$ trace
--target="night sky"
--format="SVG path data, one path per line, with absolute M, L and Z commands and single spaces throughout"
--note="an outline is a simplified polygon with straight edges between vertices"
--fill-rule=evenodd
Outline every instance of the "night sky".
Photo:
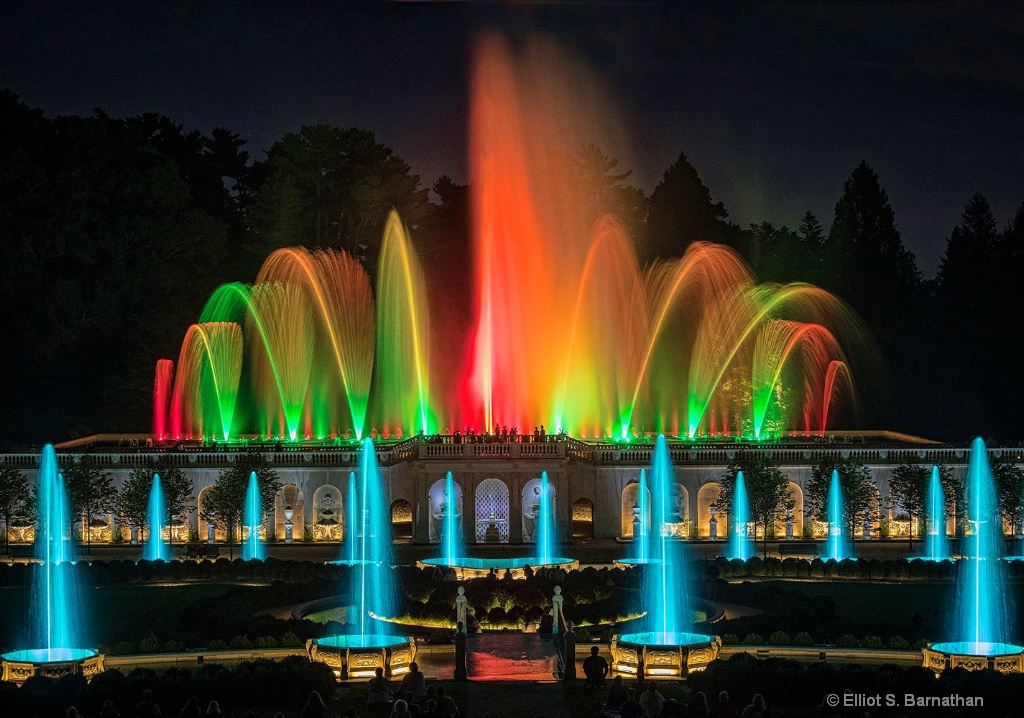
M 247 137 L 254 158 L 283 134 L 317 122 L 368 128 L 406 159 L 428 186 L 443 173 L 465 182 L 466 88 L 474 37 L 482 30 L 499 30 L 516 42 L 535 32 L 556 39 L 591 67 L 614 100 L 607 115 L 620 142 L 607 150 L 621 159 L 648 193 L 681 150 L 687 154 L 712 192 L 739 225 L 766 220 L 795 227 L 805 209 L 815 211 L 827 229 L 844 180 L 862 158 L 877 171 L 893 205 L 900 230 L 927 278 L 933 275 L 947 237 L 969 196 L 984 193 L 1002 225 L 1024 198 L 1024 6 L 1016 4 L 729 4 L 722 8 L 642 3 L 390 4 L 338 3 L 7 3 L 0 12 L 0 82 L 49 114 L 86 114 L 98 106 L 117 117 L 158 111 L 204 133 L 223 125 Z

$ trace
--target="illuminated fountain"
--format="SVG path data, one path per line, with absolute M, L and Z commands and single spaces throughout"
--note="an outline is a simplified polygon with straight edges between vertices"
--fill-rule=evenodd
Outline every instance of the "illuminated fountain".
M 946 500 L 940 477 L 938 466 L 933 466 L 931 471 L 926 498 L 925 543 L 924 559 L 934 561 L 945 561 L 951 559 L 948 539 L 946 535 Z
M 159 475 L 154 473 L 148 504 L 147 515 L 147 521 L 149 532 L 143 547 L 143 558 L 152 561 L 158 560 L 165 561 L 172 560 L 171 551 L 167 541 L 163 537 L 163 531 L 166 526 L 170 530 L 164 495 Z
M 1024 647 L 1010 642 L 1016 638 L 1017 626 L 1015 618 L 1013 588 L 1006 575 L 1006 564 L 1001 559 L 1005 544 L 996 489 L 984 442 L 978 438 L 972 443 L 964 497 L 967 524 L 963 543 L 964 549 L 956 566 L 955 587 L 951 629 L 953 641 L 930 644 L 924 651 L 924 665 L 937 673 L 947 668 L 962 668 L 973 670 L 991 668 L 1004 673 L 1024 673 Z
M 264 522 L 260 489 L 256 473 L 254 470 L 250 475 L 249 480 L 245 494 L 242 519 L 243 533 L 241 551 L 243 560 L 266 560 L 265 539 L 260 535 Z
M 826 513 L 828 532 L 825 547 L 824 560 L 833 559 L 840 562 L 853 556 L 850 534 L 844 512 L 844 506 L 842 488 L 839 474 L 837 470 L 833 470 L 828 490 Z
M 525 578 L 528 565 L 532 569 L 560 567 L 564 569 L 578 568 L 578 560 L 554 556 L 556 531 L 553 491 L 545 470 L 533 490 L 533 497 L 523 509 L 528 526 L 532 526 L 532 534 L 524 537 L 535 544 L 534 555 L 525 557 L 481 558 L 465 556 L 461 542 L 456 540 L 449 541 L 449 537 L 457 536 L 459 532 L 457 524 L 457 502 L 451 498 L 455 496 L 452 475 L 449 471 L 446 478 L 445 501 L 441 542 L 442 554 L 439 558 L 428 558 L 417 562 L 419 568 L 441 566 L 452 568 L 460 580 L 485 576 L 493 570 L 503 577 L 506 571 L 514 578 Z
M 79 647 L 83 644 L 79 597 L 73 563 L 70 510 L 62 476 L 57 472 L 57 462 L 53 447 L 46 444 L 42 453 L 37 484 L 37 514 L 35 532 L 35 562 L 32 566 L 31 604 L 28 645 L 35 647 L 2 654 L 2 680 L 21 684 L 33 676 L 59 677 L 70 674 L 80 674 L 90 679 L 103 670 L 103 657 L 94 650 Z
M 731 530 L 727 557 L 731 559 L 747 560 L 754 555 L 753 540 L 749 537 L 750 509 L 743 471 L 739 471 L 736 476 L 734 489 L 732 515 L 730 516 Z
M 346 624 L 350 632 L 307 641 L 307 650 L 311 659 L 329 665 L 339 680 L 373 676 L 376 668 L 381 667 L 389 677 L 407 672 L 416 652 L 414 639 L 388 634 L 389 624 L 376 618 L 396 615 L 398 588 L 393 570 L 391 531 L 385 487 L 378 470 L 376 454 L 372 441 L 366 438 L 362 445 L 358 483 L 350 475 L 350 506 L 349 521 L 344 559 L 334 562 L 347 566 L 348 579 L 345 594 L 349 603 Z
M 615 670 L 632 674 L 651 676 L 684 676 L 693 671 L 703 670 L 718 654 L 721 643 L 717 636 L 686 632 L 692 614 L 689 603 L 687 565 L 684 544 L 658 529 L 673 521 L 674 507 L 671 501 L 675 482 L 665 436 L 659 435 L 654 453 L 651 475 L 653 530 L 651 534 L 651 552 L 649 564 L 644 567 L 644 581 L 641 593 L 646 611 L 644 632 L 617 635 L 610 646 Z
M 497 37 L 481 39 L 473 72 L 469 146 L 475 270 L 471 296 L 452 296 L 443 271 L 426 275 L 413 242 L 397 214 L 388 214 L 374 283 L 359 259 L 341 251 L 285 247 L 270 254 L 251 286 L 235 282 L 218 288 L 184 339 L 171 387 L 167 359 L 156 366 L 154 428 L 158 439 L 236 438 L 242 435 L 313 441 L 369 435 L 395 440 L 444 426 L 489 431 L 500 423 L 522 431 L 542 424 L 580 437 L 625 440 L 642 435 L 773 437 L 783 433 L 820 434 L 835 420 L 836 407 L 853 399 L 852 369 L 871 371 L 871 344 L 854 314 L 835 296 L 807 284 L 759 284 L 742 258 L 732 249 L 680 236 L 683 256 L 642 265 L 626 229 L 595 197 L 595 189 L 567 150 L 591 141 L 600 147 L 611 127 L 594 119 L 607 116 L 609 108 L 578 89 L 597 83 L 584 72 L 562 76 L 577 65 L 550 48 L 528 46 L 519 54 Z M 454 322 L 445 314 L 453 305 L 467 307 L 466 321 Z

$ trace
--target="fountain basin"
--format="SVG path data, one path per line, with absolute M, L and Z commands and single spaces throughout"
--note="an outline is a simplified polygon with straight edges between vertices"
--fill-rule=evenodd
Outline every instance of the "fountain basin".
M 339 681 L 352 679 L 374 677 L 376 668 L 383 668 L 385 676 L 391 677 L 407 673 L 416 653 L 416 642 L 410 637 L 377 634 L 359 635 L 337 635 L 307 640 L 306 649 L 310 660 L 324 663 L 330 667 Z
M 88 681 L 104 670 L 104 656 L 91 649 L 53 648 L 51 649 L 35 649 L 14 651 L 0 655 L 0 664 L 3 668 L 0 680 L 22 685 L 28 678 L 39 676 L 57 678 L 67 675 L 83 675 Z
M 666 633 L 644 632 L 623 634 L 614 637 L 610 645 L 613 671 L 647 677 L 657 676 L 684 677 L 690 673 L 702 670 L 717 657 L 722 643 L 718 636 L 682 632 Z
M 627 568 L 635 566 L 656 565 L 660 564 L 660 559 L 652 558 L 647 558 L 643 559 L 639 558 L 628 558 L 624 559 L 615 559 L 613 562 L 613 566 L 621 568 Z
M 515 580 L 525 578 L 525 567 L 530 566 L 533 571 L 542 568 L 549 569 L 558 567 L 568 571 L 578 568 L 579 562 L 575 559 L 560 557 L 554 557 L 543 563 L 539 557 L 522 557 L 486 559 L 480 558 L 463 557 L 451 560 L 440 558 L 430 558 L 417 561 L 417 566 L 421 568 L 440 567 L 445 567 L 454 569 L 459 580 L 464 580 L 489 576 L 492 569 L 497 573 L 500 579 L 507 569 Z
M 924 656 L 924 666 L 939 675 L 945 668 L 963 668 L 967 670 L 980 670 L 991 668 L 1003 673 L 1024 673 L 1024 646 L 1004 643 L 980 642 L 944 642 L 930 644 L 922 651 Z

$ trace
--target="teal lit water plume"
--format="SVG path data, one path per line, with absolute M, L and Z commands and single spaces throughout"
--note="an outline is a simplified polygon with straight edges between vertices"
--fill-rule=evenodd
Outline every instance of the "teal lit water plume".
M 545 470 L 541 476 L 535 532 L 536 536 L 536 551 L 540 565 L 551 564 L 554 554 L 554 509 L 551 488 L 549 484 L 548 474 Z
M 442 512 L 442 557 L 447 564 L 454 565 L 456 561 L 464 556 L 464 548 L 460 526 L 457 496 L 452 472 L 448 471 L 446 476 Z
M 731 529 L 728 558 L 746 560 L 754 555 L 753 542 L 749 536 L 750 510 L 749 500 L 743 472 L 739 471 L 736 476 L 735 482 L 731 520 Z
M 636 563 L 642 564 L 649 563 L 651 554 L 649 525 L 650 519 L 649 492 L 646 471 L 641 469 L 638 480 L 636 503 L 634 510 L 633 529 L 633 539 L 631 557 Z
M 647 614 L 645 621 L 645 630 L 665 636 L 664 643 L 672 643 L 676 638 L 669 638 L 690 629 L 691 616 L 688 593 L 689 586 L 685 552 L 683 542 L 673 539 L 663 527 L 676 521 L 676 510 L 672 499 L 675 486 L 674 473 L 665 437 L 659 434 L 655 447 L 651 470 L 651 501 L 652 519 L 650 564 L 644 569 L 645 583 L 643 598 Z
M 167 561 L 171 560 L 171 552 L 167 541 L 163 540 L 163 529 L 169 524 L 164 494 L 159 474 L 154 474 L 148 502 L 147 515 L 147 521 L 149 532 L 143 547 L 143 558 L 152 561 L 158 560 Z
M 950 558 L 949 544 L 946 534 L 946 507 L 945 494 L 941 483 L 939 467 L 933 466 L 931 471 L 926 498 L 925 543 L 925 553 L 924 558 L 935 561 L 944 561 Z
M 251 472 L 245 496 L 243 515 L 243 532 L 242 555 L 243 560 L 265 560 L 265 544 L 260 535 L 260 530 L 263 524 L 263 514 L 258 480 L 255 472 Z
M 352 532 L 356 536 L 358 552 L 355 563 L 349 570 L 349 591 L 355 611 L 353 626 L 355 634 L 365 637 L 375 633 L 387 632 L 387 623 L 376 625 L 370 615 L 385 616 L 395 615 L 397 590 L 392 565 L 392 540 L 387 500 L 377 463 L 376 451 L 370 439 L 364 439 L 362 446 L 357 492 L 358 507 L 357 530 Z
M 71 511 L 62 475 L 58 473 L 56 455 L 51 444 L 43 448 L 37 484 L 37 510 L 34 549 L 37 562 L 32 567 L 31 608 L 29 630 L 29 645 L 45 660 L 60 660 L 69 650 L 82 646 L 82 627 L 79 622 L 80 604 L 73 563 L 73 544 L 71 540 Z
M 826 544 L 825 559 L 833 559 L 839 561 L 852 557 L 852 553 L 848 539 L 849 534 L 844 514 L 843 494 L 838 470 L 833 470 L 830 482 L 827 501 L 827 512 L 828 534 Z
M 1000 560 L 1004 549 L 1002 522 L 995 485 L 984 442 L 978 437 L 971 445 L 970 461 L 965 483 L 966 532 L 961 559 L 957 564 L 954 595 L 953 626 L 954 641 L 970 644 L 980 653 L 987 644 L 1008 644 L 1014 640 L 1016 629 L 1012 592 L 1005 573 L 1006 562 Z
M 344 557 L 350 564 L 354 564 L 358 561 L 359 551 L 358 529 L 360 516 L 358 500 L 356 472 L 349 472 L 348 491 L 348 525 L 345 534 Z

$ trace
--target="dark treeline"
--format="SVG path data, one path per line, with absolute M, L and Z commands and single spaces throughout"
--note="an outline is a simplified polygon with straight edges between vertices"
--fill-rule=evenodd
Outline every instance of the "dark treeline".
M 90 117 L 48 117 L 5 90 L 0 102 L 0 290 L 3 294 L 3 349 L 0 353 L 0 443 L 28 443 L 104 431 L 145 431 L 151 426 L 152 370 L 158 357 L 176 358 L 182 337 L 214 287 L 226 281 L 251 281 L 265 256 L 278 247 L 300 244 L 345 249 L 361 259 L 372 274 L 388 209 L 396 208 L 412 232 L 429 278 L 444 284 L 443 310 L 456 322 L 469 320 L 472 275 L 469 188 L 443 175 L 429 189 L 407 163 L 366 130 L 314 125 L 286 135 L 254 159 L 239 134 L 220 127 L 205 135 L 155 113 L 118 120 L 97 109 Z M 1024 395 L 1024 377 L 1017 368 L 1015 343 L 1024 323 L 1024 299 L 1014 281 L 1024 273 L 1024 204 L 1012 218 L 996 218 L 982 195 L 966 198 L 960 222 L 950 230 L 937 278 L 925 279 L 903 244 L 895 215 L 877 174 L 863 161 L 840 189 L 831 218 L 805 213 L 798 227 L 735 224 L 682 152 L 650 195 L 629 183 L 630 174 L 595 146 L 569 148 L 592 203 L 585 212 L 614 211 L 637 240 L 642 260 L 678 256 L 696 239 L 724 243 L 742 252 L 762 281 L 807 281 L 839 294 L 866 320 L 888 365 L 888 376 L 858 377 L 861 427 L 892 428 L 958 442 L 978 434 L 1011 444 L 1024 437 L 1024 415 L 1015 408 Z

